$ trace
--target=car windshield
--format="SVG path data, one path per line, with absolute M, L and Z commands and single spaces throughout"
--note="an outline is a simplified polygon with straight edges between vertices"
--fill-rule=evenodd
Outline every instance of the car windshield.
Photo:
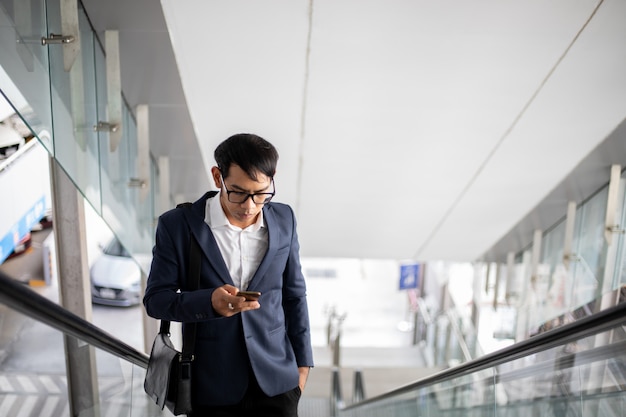
M 104 249 L 103 252 L 108 255 L 114 256 L 125 257 L 130 257 L 130 255 L 122 245 L 117 239 L 112 239 L 107 245 Z

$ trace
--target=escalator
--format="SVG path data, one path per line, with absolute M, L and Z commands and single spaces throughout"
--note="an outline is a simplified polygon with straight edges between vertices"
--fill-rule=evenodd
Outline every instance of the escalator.
M 626 302 L 495 352 L 438 373 L 376 397 L 363 400 L 342 408 L 331 406 L 324 411 L 340 417 L 431 416 L 594 416 L 618 417 L 626 415 Z M 151 416 L 170 415 L 168 411 L 160 411 L 143 392 L 143 381 L 148 361 L 147 356 L 76 316 L 0 271 L 0 322 L 2 335 L 10 334 L 9 327 L 16 324 L 16 319 L 7 320 L 9 310 L 40 325 L 34 332 L 45 332 L 46 344 L 74 343 L 94 356 L 92 385 L 87 398 L 82 398 L 83 409 L 78 412 L 68 410 L 69 382 L 63 372 L 63 359 L 23 352 L 25 361 L 29 361 L 33 370 L 30 374 L 3 368 L 0 380 L 0 416 L 13 416 Z M 300 417 L 323 417 L 309 413 L 304 403 Z M 24 338 L 30 336 L 22 331 L 18 336 Z M 329 380 L 329 403 L 332 399 Z
M 0 363 L 2 367 L 0 374 L 0 415 L 4 417 L 45 417 L 96 416 L 103 417 L 172 415 L 162 411 L 143 393 L 143 380 L 148 361 L 147 356 L 90 323 L 69 312 L 59 305 L 43 296 L 21 281 L 12 279 L 0 271 Z M 67 372 L 65 351 L 68 345 L 73 346 L 73 361 L 81 362 L 81 380 L 73 381 Z M 14 341 L 9 338 L 19 339 L 19 344 Z
M 626 417 L 626 302 L 518 343 L 512 346 L 444 371 L 383 395 L 357 403 L 338 411 L 337 415 L 342 417 L 427 416 L 463 417 L 470 416 L 547 416 L 562 417 L 567 416 Z

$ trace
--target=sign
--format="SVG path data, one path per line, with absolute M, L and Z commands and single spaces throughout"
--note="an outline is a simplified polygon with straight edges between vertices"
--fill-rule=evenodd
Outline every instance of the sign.
M 400 276 L 399 289 L 401 290 L 418 288 L 419 278 L 419 264 L 415 263 L 416 264 L 405 264 L 401 265 L 400 270 Z
M 45 196 L 42 196 L 11 228 L 4 236 L 0 236 L 0 263 L 2 263 L 13 251 L 15 247 L 19 242 L 33 227 L 45 214 Z

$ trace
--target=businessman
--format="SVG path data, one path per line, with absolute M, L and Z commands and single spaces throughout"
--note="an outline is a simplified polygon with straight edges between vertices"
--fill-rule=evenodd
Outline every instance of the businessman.
M 298 403 L 313 363 L 305 282 L 301 269 L 295 216 L 290 206 L 271 201 L 276 192 L 274 178 L 278 157 L 275 147 L 261 137 L 251 134 L 237 134 L 222 142 L 214 152 L 216 164 L 211 170 L 212 179 L 219 191 L 209 192 L 190 206 L 173 209 L 160 216 L 157 228 L 152 264 L 144 299 L 144 304 L 148 314 L 154 318 L 182 322 L 185 332 L 185 323 L 197 322 L 197 329 L 192 372 L 194 416 L 297 416 Z M 201 274 L 198 291 L 185 291 L 191 237 L 202 247 Z M 241 291 L 260 292 L 258 299 L 248 298 L 237 294 Z

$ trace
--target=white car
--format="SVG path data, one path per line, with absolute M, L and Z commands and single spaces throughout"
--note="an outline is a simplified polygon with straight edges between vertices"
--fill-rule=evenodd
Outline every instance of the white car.
M 103 249 L 103 253 L 90 268 L 91 289 L 92 299 L 93 303 L 114 306 L 119 306 L 126 307 L 136 305 L 140 303 L 140 288 L 141 274 L 140 267 L 116 238 L 113 238 Z

